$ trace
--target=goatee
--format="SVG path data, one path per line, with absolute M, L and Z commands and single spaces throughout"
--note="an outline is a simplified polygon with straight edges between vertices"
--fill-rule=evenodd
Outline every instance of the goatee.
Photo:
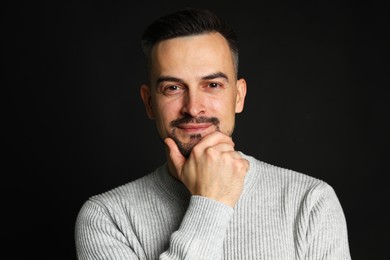
M 216 126 L 216 131 L 220 131 L 219 127 L 219 123 L 220 123 L 219 119 L 215 117 L 199 117 L 195 118 L 191 117 L 182 117 L 184 118 L 177 119 L 171 122 L 170 125 L 173 128 L 171 133 L 168 136 L 174 140 L 177 145 L 179 150 L 184 157 L 187 158 L 189 157 L 194 146 L 202 139 L 202 135 L 200 134 L 189 135 L 190 141 L 186 143 L 180 141 L 177 136 L 175 132 L 176 128 L 180 126 L 181 125 L 191 123 L 210 123 L 215 126 Z

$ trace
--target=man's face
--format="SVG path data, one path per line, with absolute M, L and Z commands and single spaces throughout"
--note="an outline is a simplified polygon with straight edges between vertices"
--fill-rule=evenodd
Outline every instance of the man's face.
M 169 137 L 173 138 L 184 156 L 188 156 L 193 146 L 198 143 L 200 139 L 211 132 L 218 131 L 230 136 L 234 130 L 235 114 L 242 111 L 246 92 L 246 81 L 236 79 L 232 55 L 227 42 L 223 36 L 218 33 L 209 33 L 193 36 L 179 37 L 159 42 L 153 47 L 151 57 L 151 76 L 150 86 L 145 85 L 141 86 L 141 95 L 146 107 L 148 116 L 156 121 L 157 130 L 161 138 Z

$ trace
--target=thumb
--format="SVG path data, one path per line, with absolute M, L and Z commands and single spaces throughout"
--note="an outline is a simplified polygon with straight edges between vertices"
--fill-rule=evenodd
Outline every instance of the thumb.
M 169 162 L 173 167 L 175 169 L 170 169 L 171 171 L 173 170 L 177 171 L 174 174 L 178 176 L 178 178 L 182 170 L 184 164 L 186 160 L 184 156 L 181 153 L 175 142 L 172 138 L 168 137 L 164 139 L 164 144 L 165 142 Z

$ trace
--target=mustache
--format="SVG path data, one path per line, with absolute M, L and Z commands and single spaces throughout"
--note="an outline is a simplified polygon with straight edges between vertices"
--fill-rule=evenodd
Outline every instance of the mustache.
M 193 118 L 195 117 L 191 117 L 185 116 L 187 117 L 180 118 L 172 121 L 170 124 L 171 127 L 178 127 L 183 124 L 194 123 L 210 123 L 217 126 L 218 124 L 219 126 L 220 120 L 216 117 L 204 117 L 204 116 Z

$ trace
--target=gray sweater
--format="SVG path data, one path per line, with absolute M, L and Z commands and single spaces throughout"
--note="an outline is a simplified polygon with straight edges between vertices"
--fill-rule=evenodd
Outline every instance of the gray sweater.
M 346 223 L 342 208 L 334 191 L 329 185 L 322 181 L 297 172 L 273 166 L 244 155 L 250 161 L 250 168 L 245 178 L 244 190 L 234 209 L 222 203 L 200 196 L 191 196 L 185 186 L 176 180 L 168 173 L 166 164 L 146 176 L 105 193 L 90 198 L 80 210 L 76 223 L 76 246 L 79 259 L 235 259 L 350 259 Z

